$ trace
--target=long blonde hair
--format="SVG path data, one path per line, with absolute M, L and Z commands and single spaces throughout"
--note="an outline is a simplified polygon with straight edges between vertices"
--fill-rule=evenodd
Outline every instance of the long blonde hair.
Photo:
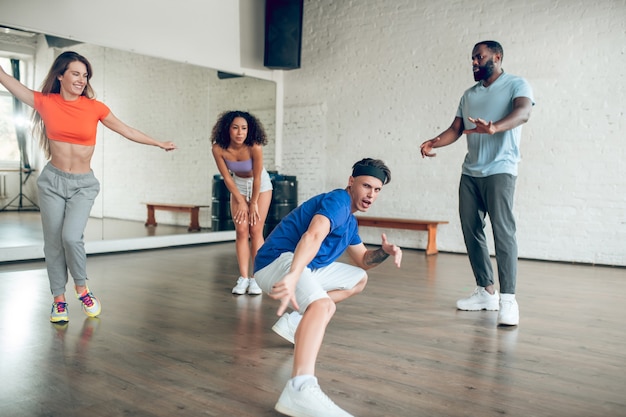
M 73 51 L 67 51 L 60 54 L 55 60 L 42 84 L 41 93 L 48 94 L 60 93 L 60 82 L 58 78 L 64 74 L 68 68 L 69 64 L 76 61 L 83 63 L 87 69 L 87 83 L 81 95 L 91 99 L 95 94 L 89 82 L 93 74 L 91 65 L 85 57 Z M 46 160 L 51 158 L 49 141 L 43 121 L 38 112 L 34 111 L 32 115 L 32 132 L 34 137 L 38 138 L 39 144 L 45 155 Z

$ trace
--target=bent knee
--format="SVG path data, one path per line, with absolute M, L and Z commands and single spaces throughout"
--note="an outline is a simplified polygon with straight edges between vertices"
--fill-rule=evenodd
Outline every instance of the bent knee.
M 363 278 L 353 287 L 353 290 L 354 294 L 357 294 L 362 292 L 365 288 L 367 284 L 368 279 L 368 275 L 366 273 Z
M 307 311 L 313 308 L 319 311 L 324 313 L 329 319 L 333 316 L 336 310 L 336 305 L 334 301 L 330 298 L 320 298 L 312 303 L 308 306 Z

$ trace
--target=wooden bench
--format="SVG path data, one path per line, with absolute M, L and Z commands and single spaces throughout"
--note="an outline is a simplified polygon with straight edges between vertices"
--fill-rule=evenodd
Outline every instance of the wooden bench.
M 175 212 L 186 212 L 190 213 L 190 224 L 187 231 L 199 231 L 201 230 L 199 222 L 199 209 L 205 207 L 210 207 L 207 205 L 175 204 L 167 203 L 142 203 L 147 205 L 147 220 L 144 226 L 157 226 L 157 223 L 155 219 L 155 210 L 161 210 Z
M 391 228 L 411 230 L 419 230 L 428 232 L 428 241 L 426 249 L 426 255 L 432 255 L 438 253 L 437 245 L 436 241 L 437 227 L 440 224 L 447 224 L 449 221 L 441 221 L 419 220 L 409 219 L 387 218 L 364 216 L 356 216 L 359 226 L 385 228 Z

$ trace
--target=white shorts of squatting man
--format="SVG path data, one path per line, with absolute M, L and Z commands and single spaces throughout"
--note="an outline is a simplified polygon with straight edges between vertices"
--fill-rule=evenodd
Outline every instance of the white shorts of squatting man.
M 344 290 L 354 288 L 366 275 L 366 271 L 356 266 L 335 262 L 327 266 L 314 270 L 305 268 L 298 282 L 296 289 L 296 299 L 299 307 L 299 311 L 302 315 L 308 306 L 316 300 L 329 297 L 327 293 L 334 290 Z M 270 293 L 273 285 L 278 282 L 289 272 L 292 262 L 294 254 L 290 251 L 282 254 L 269 265 L 255 273 L 255 278 L 258 284 L 265 293 Z

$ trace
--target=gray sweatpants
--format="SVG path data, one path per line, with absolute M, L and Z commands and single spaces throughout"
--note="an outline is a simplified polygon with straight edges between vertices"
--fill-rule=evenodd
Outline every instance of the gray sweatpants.
M 54 297 L 64 294 L 68 278 L 68 268 L 76 286 L 84 286 L 87 278 L 86 267 L 86 255 L 84 245 L 83 235 L 94 201 L 100 190 L 100 184 L 93 172 L 82 174 L 73 174 L 61 171 L 48 162 L 37 181 L 44 239 L 44 251 L 51 292 Z
M 466 247 L 477 285 L 481 287 L 485 287 L 494 284 L 493 271 L 486 239 L 484 231 L 486 214 L 488 214 L 491 222 L 494 240 L 500 292 L 506 294 L 515 294 L 516 284 L 518 248 L 516 238 L 516 225 L 513 211 L 513 207 L 516 177 L 509 174 L 497 174 L 481 178 L 462 175 L 459 188 L 459 213 Z

